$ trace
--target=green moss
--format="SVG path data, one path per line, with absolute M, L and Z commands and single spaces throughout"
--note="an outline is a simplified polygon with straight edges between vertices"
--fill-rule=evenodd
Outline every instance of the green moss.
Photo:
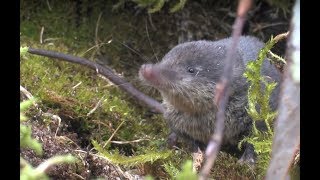
M 108 146 L 110 151 L 117 151 L 130 154 L 134 150 L 139 154 L 143 154 L 146 149 L 151 149 L 155 152 L 165 143 L 164 136 L 166 132 L 163 120 L 161 116 L 143 117 L 146 112 L 137 106 L 134 101 L 115 85 L 97 76 L 96 72 L 79 65 L 47 58 L 26 53 L 21 57 L 20 66 L 20 73 L 21 85 L 27 89 L 31 94 L 39 99 L 38 103 L 41 109 L 45 112 L 49 111 L 60 116 L 65 123 L 68 117 L 72 122 L 74 130 L 86 139 L 95 139 L 99 142 L 104 142 L 109 139 L 121 122 L 125 122 L 114 135 L 112 140 L 127 141 L 144 138 L 153 140 L 148 140 L 128 146 L 124 149 L 119 145 Z M 53 10 L 49 11 L 47 5 L 40 2 L 29 2 L 30 4 L 24 1 L 21 5 L 21 32 L 20 41 L 22 46 L 44 49 L 80 56 L 95 60 L 96 48 L 89 50 L 95 43 L 95 33 L 97 18 L 100 12 L 99 9 L 94 9 L 89 17 L 75 17 L 74 6 L 71 2 L 66 2 L 62 5 L 57 3 L 50 4 Z M 109 63 L 120 72 L 124 69 L 123 64 L 123 57 L 131 55 L 130 51 L 119 43 L 123 37 L 130 37 L 133 33 L 139 41 L 145 41 L 145 37 L 144 26 L 141 26 L 142 31 L 138 31 L 129 24 L 131 15 L 125 13 L 120 16 L 116 14 L 102 16 L 99 27 L 98 42 L 107 42 L 112 39 L 112 43 L 100 47 L 100 52 L 111 57 Z M 101 99 L 101 106 L 89 115 L 88 114 L 95 106 Z M 43 43 L 40 45 L 40 33 L 42 25 L 44 27 L 43 36 Z M 80 18 L 80 26 L 76 26 L 76 18 Z M 88 134 L 80 134 L 85 131 Z M 139 36 L 144 38 L 139 39 Z
M 32 134 L 31 127 L 27 125 L 23 124 L 20 123 L 20 147 L 23 148 L 28 148 L 26 147 L 33 149 L 36 153 L 38 155 L 42 155 L 43 151 L 42 149 L 42 145 L 35 139 L 32 138 L 31 135 Z M 25 113 L 35 101 L 36 100 L 32 99 L 30 100 L 24 101 L 20 103 L 20 122 L 26 121 L 28 119 L 25 115 Z
M 142 109 L 135 101 L 123 92 L 115 85 L 97 76 L 96 72 L 82 66 L 43 57 L 26 53 L 21 57 L 20 66 L 20 73 L 21 85 L 27 89 L 33 96 L 37 97 L 40 108 L 45 112 L 49 111 L 61 116 L 63 123 L 66 119 L 70 119 L 79 126 L 74 132 L 84 131 L 88 134 L 79 134 L 82 138 L 93 139 L 102 144 L 108 140 L 115 131 L 119 127 L 111 140 L 122 141 L 128 141 L 140 139 L 146 139 L 140 142 L 123 145 L 111 144 L 104 149 L 107 153 L 125 164 L 129 153 L 134 158 L 127 165 L 136 165 L 144 169 L 153 168 L 156 176 L 160 176 L 158 168 L 162 168 L 161 172 L 168 172 L 164 170 L 167 166 L 180 170 L 186 160 L 190 159 L 190 155 L 182 150 L 173 151 L 169 157 L 166 153 L 166 137 L 168 130 L 161 115 L 148 115 L 146 109 Z M 169 50 L 168 41 L 177 35 L 166 33 L 169 28 L 167 23 L 158 27 L 153 31 L 149 28 L 150 37 L 146 36 L 146 22 L 140 20 L 145 17 L 138 13 L 134 19 L 133 13 L 121 8 L 115 13 L 111 13 L 112 1 L 85 1 L 80 10 L 81 15 L 77 15 L 75 4 L 71 1 L 50 1 L 52 10 L 50 11 L 45 1 L 21 1 L 20 26 L 20 42 L 22 46 L 51 50 L 83 57 L 96 61 L 99 53 L 106 63 L 129 81 L 135 83 L 135 78 L 140 64 L 146 61 L 152 62 L 153 53 L 148 42 L 156 42 L 157 46 L 153 47 L 155 52 L 160 55 Z M 252 172 L 244 167 L 238 165 L 234 157 L 220 153 L 212 176 L 218 179 L 227 178 L 252 177 Z M 187 1 L 170 1 L 169 8 L 175 10 L 183 7 Z M 101 106 L 88 116 L 90 112 L 100 100 L 102 101 Z M 155 24 L 160 20 L 156 12 L 152 17 Z M 93 10 L 89 14 L 85 4 L 90 4 Z M 91 48 L 97 44 L 106 43 L 97 51 L 97 47 Z M 42 43 L 40 43 L 40 31 L 44 27 Z M 134 53 L 122 43 L 139 52 Z M 103 12 L 99 24 L 97 24 L 98 16 Z M 140 166 L 134 163 L 140 161 Z M 170 177 L 168 173 L 163 177 Z M 174 171 L 169 174 L 178 174 Z M 95 33 L 98 29 L 97 39 Z
M 24 167 L 21 168 L 20 173 L 20 179 L 23 180 L 36 180 L 41 179 L 46 180 L 50 178 L 45 174 L 45 170 L 49 167 L 57 164 L 66 163 L 72 163 L 76 162 L 77 159 L 73 156 L 70 154 L 66 154 L 68 155 L 57 155 L 53 157 L 50 158 L 44 162 L 42 162 L 39 166 L 35 168 L 33 167 L 23 159 L 21 158 L 20 157 L 20 162 Z
M 241 165 L 241 164 L 237 162 L 238 158 L 224 152 L 219 152 L 219 153 L 215 162 L 214 167 L 211 171 L 211 175 L 210 177 L 214 179 L 257 179 L 256 172 L 250 167 L 246 165 Z
M 92 143 L 94 146 L 96 150 L 98 150 L 99 153 L 103 154 L 104 157 L 113 163 L 118 164 L 129 166 L 135 166 L 139 164 L 147 163 L 148 162 L 152 163 L 160 159 L 164 159 L 168 158 L 171 154 L 171 151 L 165 151 L 161 152 L 157 151 L 151 151 L 145 154 L 132 156 L 133 157 L 129 157 L 121 155 L 120 155 L 118 151 L 116 151 L 112 154 L 104 150 L 96 141 L 92 141 Z
M 244 138 L 239 144 L 239 148 L 243 142 L 247 142 L 252 143 L 258 155 L 257 167 L 256 168 L 257 172 L 257 176 L 260 180 L 264 176 L 270 160 L 271 152 L 271 148 L 274 132 L 272 126 L 274 120 L 278 112 L 271 110 L 269 103 L 271 94 L 275 87 L 276 87 L 277 83 L 273 82 L 268 82 L 265 77 L 261 75 L 261 70 L 263 62 L 266 58 L 267 54 L 277 41 L 272 37 L 266 44 L 264 48 L 260 50 L 260 52 L 256 61 L 252 61 L 248 63 L 244 76 L 246 77 L 249 84 L 248 93 L 248 107 L 247 109 L 248 113 L 253 120 L 253 132 L 251 136 Z M 263 120 L 267 128 L 267 132 L 260 131 L 256 126 L 256 122 L 261 121 L 259 120 Z

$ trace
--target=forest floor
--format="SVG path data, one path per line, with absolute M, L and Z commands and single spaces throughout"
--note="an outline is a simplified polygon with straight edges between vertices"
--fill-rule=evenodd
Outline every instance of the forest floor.
M 29 119 L 25 124 L 32 127 L 32 137 L 36 139 L 42 144 L 43 152 L 42 156 L 37 156 L 33 150 L 26 148 L 20 149 L 20 156 L 35 167 L 52 156 L 70 153 L 78 159 L 76 163 L 54 165 L 45 172 L 51 179 L 140 179 L 149 174 L 157 179 L 172 179 L 181 168 L 185 161 L 192 159 L 191 154 L 182 149 L 172 150 L 167 149 L 166 142 L 168 130 L 162 116 L 151 112 L 108 80 L 100 76 L 96 72 L 82 66 L 34 55 L 28 54 L 21 57 L 20 63 L 21 75 L 21 86 L 27 89 L 37 100 L 38 107 L 31 106 L 25 114 Z M 20 13 L 20 40 L 21 46 L 50 50 L 81 57 L 109 66 L 119 75 L 143 92 L 160 101 L 160 94 L 154 90 L 143 87 L 138 81 L 138 70 L 142 63 L 153 63 L 159 61 L 171 48 L 180 43 L 187 41 L 204 39 L 209 40 L 216 40 L 230 36 L 233 22 L 235 18 L 236 2 L 220 1 L 209 2 L 205 1 L 188 1 L 183 9 L 175 13 L 168 12 L 172 4 L 168 3 L 158 12 L 149 15 L 145 9 L 137 7 L 135 3 L 128 1 L 115 8 L 115 3 L 103 0 L 91 2 L 79 1 L 55 1 L 48 3 L 44 1 L 22 1 Z M 270 37 L 289 31 L 292 4 L 288 7 L 289 11 L 269 5 L 263 2 L 257 2 L 249 13 L 244 33 L 255 36 L 266 42 Z M 258 176 L 254 169 L 236 163 L 239 157 L 221 152 L 210 177 L 217 179 L 256 179 Z M 273 51 L 279 55 L 285 56 L 285 41 L 277 44 Z M 104 149 L 104 154 L 98 153 L 93 145 L 95 142 Z M 27 99 L 22 92 L 21 101 Z

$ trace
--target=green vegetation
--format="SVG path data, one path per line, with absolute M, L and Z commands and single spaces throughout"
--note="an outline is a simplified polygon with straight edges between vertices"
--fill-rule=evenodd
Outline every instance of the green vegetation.
M 161 159 L 165 159 L 169 157 L 171 155 L 171 151 L 157 152 L 158 151 L 151 152 L 151 151 L 146 154 L 133 156 L 134 157 L 129 157 L 121 155 L 116 150 L 114 154 L 111 154 L 103 149 L 96 141 L 92 141 L 92 145 L 93 144 L 95 149 L 100 153 L 109 161 L 110 161 L 115 164 L 125 165 L 131 167 L 131 166 L 135 166 L 139 164 L 147 163 L 148 162 L 152 163 L 157 160 Z
M 182 167 L 182 171 L 181 172 L 177 174 L 176 179 L 179 180 L 189 179 L 190 180 L 197 180 L 198 178 L 197 174 L 192 170 L 192 161 L 189 160 L 184 163 Z
M 20 158 L 20 164 L 22 167 L 20 171 L 20 179 L 23 180 L 49 179 L 45 173 L 45 170 L 49 167 L 55 164 L 64 163 L 72 163 L 76 160 L 73 156 L 69 154 L 70 155 L 65 155 L 55 156 L 42 163 L 37 167 L 35 168 L 31 166 L 28 162 L 21 157 Z M 36 153 L 38 155 L 42 155 L 43 151 L 42 149 L 42 145 L 36 140 L 31 137 L 31 127 L 29 126 L 20 124 L 20 147 L 23 148 L 28 148 L 33 149 Z M 20 121 L 27 121 L 27 117 L 23 114 L 35 101 L 36 100 L 32 99 L 20 103 Z
M 61 123 L 67 124 L 68 128 L 63 128 L 59 132 L 62 133 L 63 130 L 77 135 L 79 148 L 85 149 L 94 146 L 104 157 L 124 169 L 132 168 L 133 166 L 144 173 L 158 178 L 178 178 L 195 174 L 187 174 L 191 172 L 190 162 L 186 162 L 191 156 L 182 150 L 169 151 L 165 148 L 168 131 L 161 115 L 150 114 L 145 108 L 142 108 L 132 98 L 123 92 L 116 85 L 102 78 L 97 73 L 82 66 L 26 53 L 26 48 L 21 48 L 20 72 L 21 86 L 25 87 L 38 100 L 37 103 L 42 112 L 49 112 L 61 116 Z M 169 43 L 176 44 L 172 39 L 176 34 L 168 32 L 175 32 L 175 22 L 168 24 L 167 19 L 172 19 L 172 15 L 163 19 L 164 23 L 161 24 L 162 17 L 159 17 L 159 12 L 152 15 L 153 20 L 141 13 L 132 12 L 127 9 L 118 7 L 116 12 L 111 11 L 115 4 L 110 1 L 90 1 L 84 0 L 80 7 L 75 6 L 74 1 L 64 1 L 64 3 L 58 1 L 49 1 L 50 9 L 45 1 L 21 1 L 20 30 L 21 31 L 20 42 L 22 47 L 40 48 L 87 58 L 93 61 L 104 59 L 108 66 L 139 88 L 136 77 L 140 64 L 155 61 L 154 56 L 156 53 L 159 57 L 169 50 Z M 255 173 L 247 167 L 236 164 L 237 158 L 220 152 L 212 174 L 214 178 L 221 179 L 222 176 L 228 179 L 249 178 L 251 179 L 255 178 Z M 132 1 L 148 10 L 150 13 L 159 11 L 167 6 L 170 12 L 181 10 L 187 1 Z M 37 144 L 37 141 L 31 138 L 31 130 L 30 127 L 21 128 L 21 138 L 29 141 L 28 144 Z M 41 145 L 31 145 L 35 152 L 41 153 Z M 32 110 L 25 113 L 30 117 L 36 114 Z M 92 111 L 100 101 L 101 105 L 93 111 Z M 152 30 L 152 23 L 156 24 L 155 30 Z M 148 27 L 149 36 L 146 36 L 146 27 Z M 153 43 L 154 52 L 151 50 L 151 42 Z M 42 39 L 40 39 L 41 30 L 43 26 Z M 25 167 L 32 170 L 32 166 L 27 165 Z M 147 5 L 141 6 L 142 2 L 145 2 Z M 150 94 L 157 98 L 157 94 Z M 136 142 L 129 142 L 134 140 L 141 140 Z M 101 14 L 101 18 L 98 24 L 98 20 Z M 118 144 L 112 141 L 122 142 Z M 263 103 L 268 98 L 262 100 Z M 105 148 L 101 144 L 106 144 Z M 21 171 L 30 171 L 26 169 Z M 264 118 L 268 113 L 263 115 Z M 134 53 L 133 50 L 139 53 Z M 173 27 L 173 31 L 170 30 Z
M 22 124 L 20 124 L 20 147 L 22 148 L 26 148 L 28 147 L 34 150 L 35 151 L 37 155 L 41 155 L 43 151 L 42 149 L 42 145 L 36 140 L 31 137 L 31 132 L 32 134 L 31 128 L 30 126 Z M 33 99 L 31 99 L 20 103 L 20 122 L 26 121 L 28 119 L 24 114 L 24 112 L 36 101 Z
M 50 158 L 44 162 L 39 165 L 38 167 L 34 168 L 29 164 L 24 159 L 20 158 L 20 164 L 24 166 L 20 171 L 20 180 L 36 180 L 40 179 L 47 180 L 49 179 L 47 175 L 45 174 L 45 170 L 49 167 L 56 164 L 65 163 L 74 163 L 76 160 L 76 158 L 69 154 L 67 155 L 57 155 L 53 157 Z
M 148 12 L 149 13 L 153 13 L 158 12 L 162 9 L 165 4 L 166 3 L 173 2 L 169 0 L 131 0 L 131 1 L 136 3 L 137 5 L 138 6 L 142 8 L 147 8 Z M 183 9 L 184 5 L 186 4 L 187 0 L 179 0 L 179 2 L 174 5 L 170 8 L 169 12 L 172 13 L 176 12 L 182 9 Z M 118 9 L 121 6 L 127 1 L 125 0 L 120 0 L 115 6 L 114 4 L 114 9 Z
M 285 15 L 289 13 L 291 11 L 290 6 L 291 8 L 294 2 L 294 0 L 266 0 L 269 4 L 273 6 L 282 10 L 282 11 Z
M 242 142 L 248 142 L 254 145 L 255 150 L 258 155 L 257 169 L 258 171 L 259 179 L 261 179 L 266 171 L 270 159 L 271 153 L 272 143 L 274 132 L 272 126 L 274 120 L 277 114 L 277 112 L 272 111 L 269 103 L 271 94 L 277 84 L 276 82 L 268 82 L 266 77 L 262 76 L 261 73 L 262 64 L 266 58 L 267 54 L 277 41 L 272 37 L 266 44 L 264 48 L 260 50 L 260 52 L 256 61 L 252 61 L 248 63 L 244 76 L 246 77 L 249 84 L 248 95 L 248 113 L 253 120 L 253 131 L 251 136 L 243 139 L 239 144 L 240 149 Z M 263 120 L 267 128 L 266 132 L 261 131 L 257 129 L 256 124 L 259 120 Z

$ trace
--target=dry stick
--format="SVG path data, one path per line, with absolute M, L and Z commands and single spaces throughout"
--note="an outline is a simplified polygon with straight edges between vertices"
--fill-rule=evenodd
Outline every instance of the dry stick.
M 150 141 L 150 139 L 136 139 L 138 140 L 126 141 L 110 141 L 111 143 L 118 144 L 129 144 L 136 143 L 144 141 Z
M 41 27 L 40 38 L 40 44 L 43 44 L 43 38 L 44 26 Z
M 233 24 L 232 41 L 231 46 L 228 47 L 226 58 L 226 66 L 224 67 L 224 71 L 220 81 L 217 85 L 215 91 L 215 102 L 217 103 L 218 111 L 216 117 L 216 125 L 214 133 L 211 138 L 206 150 L 206 161 L 200 173 L 199 179 L 202 180 L 207 179 L 210 173 L 211 168 L 213 165 L 218 153 L 219 152 L 223 136 L 224 128 L 225 111 L 226 105 L 228 101 L 229 95 L 229 89 L 230 83 L 232 76 L 232 69 L 234 61 L 233 61 L 237 47 L 238 43 L 246 17 L 246 14 L 249 9 L 251 5 L 251 0 L 240 0 L 238 7 L 237 17 L 234 26 Z
M 275 134 L 272 146 L 272 153 L 269 167 L 266 176 L 266 180 L 281 179 L 288 179 L 288 173 L 296 152 L 300 145 L 300 2 L 299 0 L 295 2 L 293 10 L 293 17 L 291 21 L 290 37 L 289 38 L 286 52 L 288 65 L 285 68 L 283 82 L 281 86 L 281 90 L 279 106 L 279 112 L 275 127 Z
M 110 68 L 102 66 L 102 65 L 95 63 L 84 58 L 77 57 L 70 55 L 65 54 L 52 51 L 37 49 L 29 48 L 28 51 L 30 53 L 57 59 L 83 65 L 94 70 L 104 76 L 108 78 L 108 79 L 119 87 L 126 92 L 131 95 L 140 102 L 145 105 L 149 107 L 153 111 L 157 113 L 163 113 L 164 111 L 163 107 L 162 106 L 159 102 L 137 90 L 133 85 L 127 82 L 118 76 L 114 74 Z

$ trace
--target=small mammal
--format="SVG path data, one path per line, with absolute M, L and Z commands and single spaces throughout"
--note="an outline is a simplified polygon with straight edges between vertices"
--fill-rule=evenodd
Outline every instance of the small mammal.
M 232 42 L 231 37 L 216 41 L 207 41 L 203 40 L 183 43 L 176 46 L 172 49 L 163 57 L 162 61 L 156 64 L 146 64 L 142 65 L 139 71 L 139 78 L 145 83 L 159 90 L 163 99 L 163 105 L 165 109 L 164 117 L 169 127 L 173 133 L 182 138 L 199 147 L 203 150 L 206 146 L 210 138 L 214 131 L 217 108 L 214 102 L 214 94 L 215 86 L 219 81 L 224 69 L 227 48 Z M 226 109 L 225 128 L 222 146 L 231 146 L 236 147 L 240 140 L 246 135 L 250 133 L 252 126 L 252 120 L 247 113 L 246 109 L 247 105 L 247 93 L 248 83 L 243 75 L 247 62 L 251 61 L 256 59 L 260 49 L 264 46 L 264 43 L 252 36 L 241 36 L 236 51 L 236 56 L 232 74 L 233 80 L 231 84 L 229 100 Z M 281 75 L 275 67 L 267 60 L 265 59 L 262 70 L 263 75 L 267 76 L 279 83 L 271 96 L 270 105 L 274 110 L 277 106 L 277 97 L 279 93 L 279 86 Z

